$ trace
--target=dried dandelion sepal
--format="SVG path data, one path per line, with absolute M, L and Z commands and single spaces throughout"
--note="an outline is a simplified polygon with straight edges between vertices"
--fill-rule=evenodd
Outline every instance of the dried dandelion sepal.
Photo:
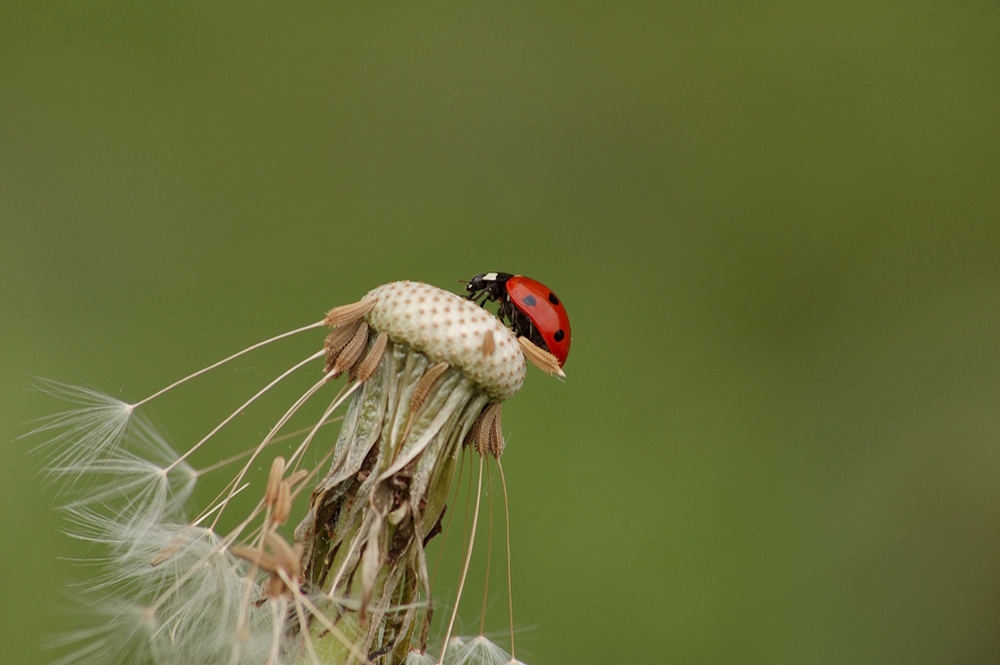
M 330 335 L 342 350 L 350 346 L 341 340 L 355 337 L 351 330 L 369 326 L 372 335 L 389 337 L 382 350 L 371 340 L 365 353 L 352 352 L 351 364 L 381 353 L 376 367 L 353 396 L 338 439 L 329 471 L 313 492 L 308 513 L 296 530 L 296 542 L 304 548 L 302 567 L 306 586 L 323 592 L 356 629 L 361 652 L 402 663 L 411 648 L 424 649 L 431 615 L 429 578 L 423 546 L 439 528 L 465 440 L 484 436 L 476 450 L 498 455 L 499 403 L 516 393 L 525 378 L 525 359 L 516 337 L 492 315 L 466 299 L 428 285 L 414 282 L 394 282 L 373 290 L 360 303 L 331 311 L 337 326 Z M 340 349 L 326 364 L 330 369 L 346 369 Z M 337 641 L 318 626 L 314 630 L 317 643 Z M 486 427 L 481 423 L 484 412 L 491 416 Z M 335 643 L 319 649 L 341 651 Z

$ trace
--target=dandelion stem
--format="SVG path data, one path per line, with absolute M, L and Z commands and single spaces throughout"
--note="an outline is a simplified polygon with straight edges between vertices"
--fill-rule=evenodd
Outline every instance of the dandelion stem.
M 164 470 L 168 473 L 178 464 L 185 460 L 227 424 L 246 409 L 250 405 L 278 383 L 296 370 L 312 361 L 325 355 L 325 351 L 319 351 L 309 356 L 285 371 L 252 396 L 218 424 L 204 437 L 180 456 Z
M 316 423 L 309 431 L 307 435 L 293 453 L 289 456 L 288 463 L 293 471 L 298 469 L 301 459 L 311 443 L 319 429 L 328 422 L 328 419 L 333 412 L 342 405 L 345 400 L 362 384 L 355 382 L 348 388 L 332 400 L 330 404 Z M 310 475 L 316 472 L 313 469 Z
M 206 466 L 197 469 L 196 474 L 203 475 L 218 470 L 247 457 L 254 452 L 250 449 L 218 461 Z M 309 427 L 302 428 L 272 439 L 271 444 L 276 443 L 293 438 L 304 433 L 318 428 L 314 425 Z M 342 415 L 334 418 L 327 418 L 319 423 L 319 427 L 323 427 L 329 425 L 342 419 Z
M 508 492 L 502 465 L 499 457 L 495 457 L 499 471 L 503 495 L 505 527 L 506 547 L 506 568 L 507 588 L 509 615 L 510 639 L 510 651 L 512 661 L 515 660 L 514 639 L 513 601 L 511 568 L 510 521 Z
M 489 491 L 487 512 L 488 518 L 488 526 L 487 531 L 488 537 L 486 548 L 485 572 L 482 597 L 482 604 L 480 614 L 480 621 L 479 634 L 485 633 L 485 626 L 487 602 L 489 591 L 489 582 L 491 571 L 491 566 L 493 543 L 493 494 Z
M 213 506 L 200 516 L 190 523 L 193 526 L 199 526 L 201 522 L 202 522 L 214 513 L 222 508 L 222 504 L 218 504 Z M 244 483 L 235 490 L 234 495 L 244 491 L 251 483 Z
M 434 566 L 430 574 L 428 582 L 432 587 L 443 559 L 449 533 L 451 532 L 452 520 L 447 520 L 443 527 L 441 535 L 441 542 L 439 550 L 435 559 Z M 465 469 L 464 459 L 470 459 L 469 467 L 471 467 L 472 456 L 466 454 L 463 459 L 457 466 L 456 477 L 450 495 L 449 502 L 457 504 L 462 485 L 462 480 Z M 467 505 L 471 502 L 471 498 L 465 502 Z
M 476 497 L 470 534 L 455 602 L 452 609 L 440 657 L 439 664 L 443 663 L 448 644 L 450 640 L 456 619 L 460 600 L 470 565 L 477 525 L 481 494 L 484 459 L 481 455 L 479 462 Z
M 139 401 L 129 405 L 133 410 L 169 391 L 195 378 L 227 363 L 237 358 L 273 342 L 289 337 L 302 332 L 324 326 L 325 320 L 320 321 L 285 332 L 254 344 L 178 380 Z
M 258 445 L 240 471 L 234 479 L 233 483 L 240 483 L 250 469 L 253 462 L 260 453 L 270 442 L 274 436 L 294 414 L 315 392 L 329 381 L 331 377 L 327 374 L 312 386 L 282 415 L 262 441 Z M 355 383 L 349 388 L 343 391 L 340 401 L 345 399 L 356 390 L 359 384 Z M 212 527 L 214 529 L 221 515 L 221 510 L 213 522 Z M 222 501 L 224 507 L 231 498 L 231 494 Z M 314 355 L 307 360 L 311 360 L 318 356 Z

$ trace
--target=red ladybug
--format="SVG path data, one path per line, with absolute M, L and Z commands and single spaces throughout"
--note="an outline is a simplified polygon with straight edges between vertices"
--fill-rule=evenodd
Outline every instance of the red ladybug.
M 468 298 L 482 305 L 489 301 L 499 302 L 497 315 L 503 321 L 507 321 L 515 334 L 524 337 L 553 354 L 562 366 L 568 357 L 571 341 L 571 330 L 567 312 L 559 298 L 545 285 L 528 277 L 499 272 L 490 272 L 474 276 L 467 285 Z

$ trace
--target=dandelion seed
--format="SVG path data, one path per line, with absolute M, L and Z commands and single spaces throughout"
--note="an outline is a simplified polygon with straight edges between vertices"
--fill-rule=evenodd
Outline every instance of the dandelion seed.
M 524 379 L 526 358 L 551 373 L 561 365 L 552 355 L 523 340 L 475 302 L 425 284 L 396 281 L 373 290 L 360 301 L 331 310 L 323 320 L 265 340 L 191 374 L 132 404 L 89 390 L 46 381 L 40 387 L 73 403 L 75 407 L 40 422 L 31 434 L 49 437 L 40 447 L 48 478 L 61 482 L 61 504 L 69 523 L 68 532 L 102 550 L 92 561 L 100 571 L 85 584 L 90 604 L 108 617 L 99 627 L 69 634 L 63 644 L 76 645 L 59 663 L 123 662 L 142 657 L 157 663 L 425 663 L 433 603 L 424 546 L 440 528 L 464 451 L 480 457 L 475 512 L 459 587 L 460 595 L 472 555 L 484 460 L 502 453 L 501 403 L 518 391 Z M 278 375 L 180 453 L 136 411 L 204 373 L 263 346 L 321 326 L 331 328 L 322 348 Z M 195 470 L 190 461 L 194 452 L 208 450 L 215 435 L 291 374 L 323 358 L 323 373 L 245 453 Z M 514 662 L 511 656 L 483 638 L 452 640 L 458 598 L 449 620 L 441 661 L 464 663 Z M 285 432 L 293 417 L 341 373 L 348 379 L 311 427 Z M 316 466 L 301 469 L 321 430 L 344 403 L 347 407 L 336 444 L 318 452 L 326 475 Z M 194 490 L 238 458 L 244 462 L 207 505 L 194 505 Z M 259 459 L 267 447 L 291 436 L 302 437 L 289 456 L 275 456 L 265 473 Z M 296 497 L 308 483 L 314 487 L 291 538 L 280 532 L 292 517 Z M 233 498 L 245 491 L 258 498 L 256 505 L 240 515 L 232 514 Z
M 48 472 L 53 476 L 66 475 L 78 478 L 86 476 L 87 483 L 80 485 L 74 484 L 64 491 L 62 508 L 74 518 L 69 521 L 77 530 L 70 532 L 80 536 L 79 528 L 89 528 L 90 539 L 116 547 L 129 547 L 132 542 L 142 542 L 141 530 L 182 517 L 184 507 L 195 487 L 197 473 L 187 464 L 173 464 L 176 456 L 164 439 L 140 415 L 132 422 L 129 449 L 118 447 L 84 461 L 78 461 L 75 468 L 51 467 Z
M 459 642 L 449 655 L 448 665 L 502 665 L 513 662 L 511 656 L 500 647 L 483 635 L 479 635 Z
M 23 436 L 33 438 L 46 437 L 35 449 L 41 456 L 49 478 L 60 482 L 61 487 L 71 487 L 86 471 L 88 464 L 115 452 L 119 448 L 134 410 L 130 404 L 90 388 L 73 386 L 55 381 L 39 379 L 34 383 L 37 389 L 62 401 L 75 405 L 74 407 L 39 420 L 37 426 Z
M 52 665 L 83 665 L 91 663 L 102 663 L 110 665 L 150 661 L 153 656 L 152 636 L 157 628 L 155 620 L 147 608 L 119 601 L 108 601 L 87 608 L 88 627 L 66 633 L 48 645 L 54 649 L 70 646 L 76 647 L 65 655 L 52 661 Z
M 407 654 L 405 665 L 436 665 L 437 659 L 427 653 L 413 650 Z

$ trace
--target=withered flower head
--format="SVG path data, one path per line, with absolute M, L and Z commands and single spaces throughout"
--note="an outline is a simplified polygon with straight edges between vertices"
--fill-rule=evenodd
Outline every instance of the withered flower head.
M 143 656 L 157 663 L 403 663 L 423 660 L 433 611 L 425 545 L 441 529 L 449 494 L 466 450 L 482 459 L 499 459 L 504 447 L 500 406 L 523 385 L 526 358 L 549 373 L 562 374 L 558 361 L 472 301 L 423 283 L 403 281 L 379 286 L 357 302 L 330 310 L 325 319 L 254 345 L 131 404 L 95 392 L 48 382 L 42 387 L 76 402 L 76 407 L 42 422 L 33 433 L 46 435 L 47 474 L 61 485 L 62 504 L 74 534 L 102 548 L 103 573 L 88 584 L 111 620 L 73 634 L 68 641 L 77 646 L 59 662 L 127 662 Z M 330 328 L 323 347 L 264 386 L 182 453 L 176 452 L 138 410 L 196 376 L 273 341 L 321 326 Z M 195 469 L 190 459 L 230 422 L 291 373 L 322 358 L 324 375 L 279 417 L 266 435 L 238 457 Z M 440 660 L 474 663 L 502 652 L 484 638 L 449 640 L 456 613 L 453 608 Z M 289 435 L 285 427 L 300 408 L 343 373 L 348 381 L 310 428 Z M 210 503 L 190 514 L 195 488 L 239 461 L 243 462 Z M 258 469 L 268 446 L 295 436 L 300 441 L 288 457 L 273 456 L 266 475 Z M 346 410 L 333 448 L 320 444 L 321 433 L 342 404 Z M 261 497 L 250 513 L 234 516 L 233 499 L 239 494 Z M 318 465 L 308 469 L 304 461 L 309 447 L 329 450 Z M 294 517 L 295 499 L 312 488 L 304 514 Z

